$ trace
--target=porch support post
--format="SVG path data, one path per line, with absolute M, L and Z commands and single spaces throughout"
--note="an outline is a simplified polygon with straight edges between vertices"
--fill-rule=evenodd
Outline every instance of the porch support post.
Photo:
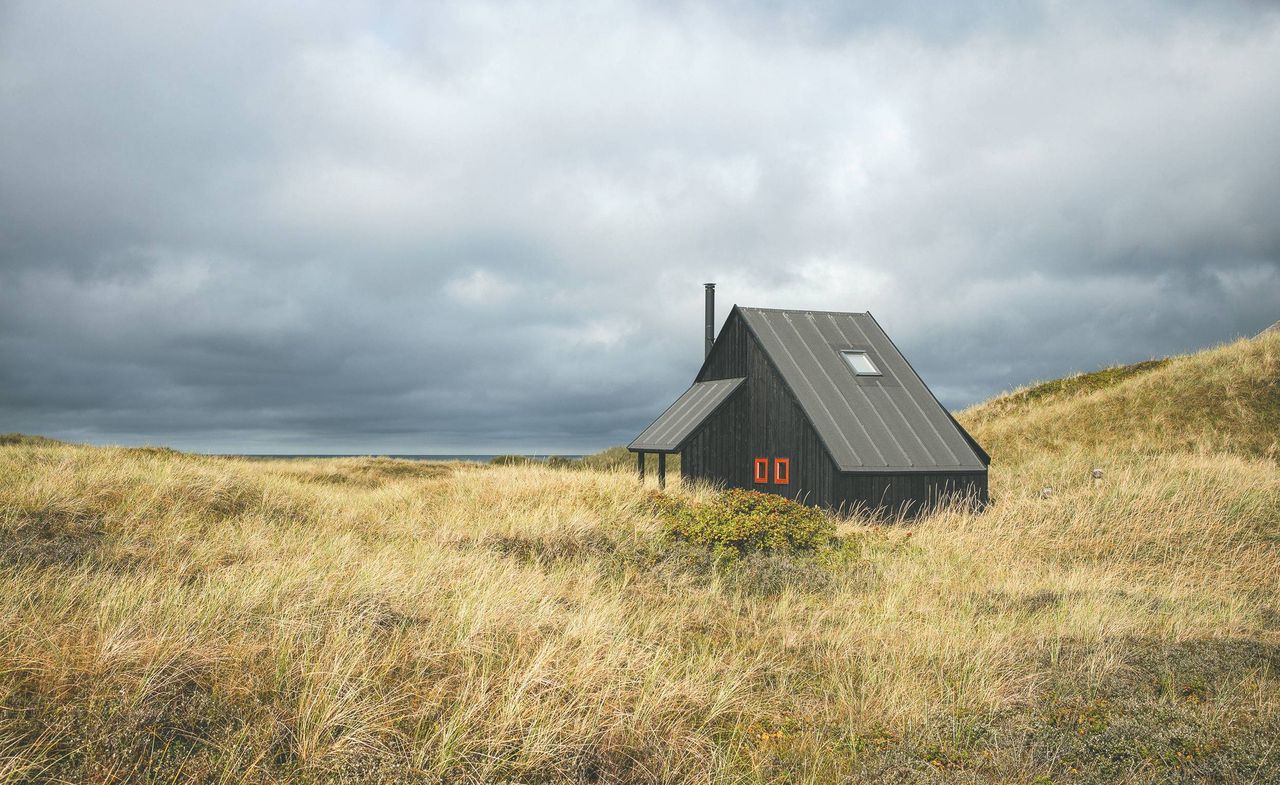
M 662 452 L 658 454 L 658 486 L 661 490 L 665 488 L 666 452 Z
M 645 474 L 645 453 L 642 451 L 637 452 L 637 467 L 639 480 L 643 483 Z

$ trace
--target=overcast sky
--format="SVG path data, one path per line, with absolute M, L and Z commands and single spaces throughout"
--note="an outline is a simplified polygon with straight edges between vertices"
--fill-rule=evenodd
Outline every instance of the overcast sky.
M 80 440 L 236 452 L 585 452 L 628 441 L 687 387 L 702 358 L 702 282 L 718 281 L 720 319 L 732 305 L 872 311 L 944 403 L 956 408 L 1034 380 L 1208 346 L 1257 331 L 1280 318 L 1280 12 L 1257 2 L 768 2 L 306 3 L 0 2 L 0 428 Z

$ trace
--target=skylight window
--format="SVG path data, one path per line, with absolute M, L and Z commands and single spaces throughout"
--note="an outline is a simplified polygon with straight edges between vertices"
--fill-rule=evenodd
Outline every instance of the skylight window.
M 841 353 L 845 361 L 854 373 L 858 375 L 877 376 L 882 375 L 865 351 L 857 350 L 842 350 Z

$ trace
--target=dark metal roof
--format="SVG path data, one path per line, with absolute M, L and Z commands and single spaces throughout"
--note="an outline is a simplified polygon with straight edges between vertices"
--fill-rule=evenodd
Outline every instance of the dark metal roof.
M 841 471 L 984 470 L 989 459 L 934 396 L 870 314 L 739 308 L 748 326 L 768 354 L 817 431 Z M 855 375 L 839 352 L 851 349 L 866 352 L 882 375 L 876 376 Z
M 736 378 L 695 383 L 629 445 L 631 451 L 676 452 L 697 427 L 718 408 L 740 386 L 744 379 Z

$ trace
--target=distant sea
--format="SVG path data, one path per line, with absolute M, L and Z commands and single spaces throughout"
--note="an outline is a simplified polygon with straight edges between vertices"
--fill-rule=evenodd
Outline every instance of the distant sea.
M 425 461 L 466 461 L 487 463 L 500 455 L 513 455 L 512 452 L 502 454 L 225 454 L 229 457 L 238 457 L 258 459 L 304 459 L 381 457 L 397 459 Z M 554 455 L 548 454 L 520 454 L 524 457 L 539 460 L 547 460 Z M 555 457 L 577 459 L 585 456 L 580 454 L 554 454 Z

